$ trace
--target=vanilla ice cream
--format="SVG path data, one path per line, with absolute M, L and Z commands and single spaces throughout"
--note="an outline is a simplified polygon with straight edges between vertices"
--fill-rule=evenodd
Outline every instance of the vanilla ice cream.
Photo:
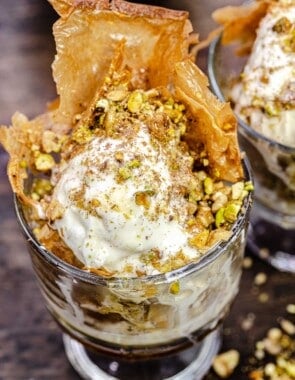
M 163 262 L 167 261 L 170 255 L 175 256 L 180 250 L 191 259 L 198 257 L 198 252 L 188 246 L 188 239 L 190 235 L 186 232 L 185 225 L 188 214 L 189 203 L 179 192 L 179 188 L 171 172 L 171 156 L 158 145 L 151 143 L 147 127 L 143 124 L 137 134 L 131 139 L 127 137 L 120 139 L 106 137 L 94 138 L 84 151 L 73 158 L 68 164 L 55 188 L 54 197 L 65 209 L 63 216 L 55 221 L 54 225 L 67 244 L 84 264 L 90 267 L 105 267 L 111 270 L 121 270 L 127 265 L 134 265 L 134 269 L 142 271 L 145 264 L 140 259 L 140 254 L 149 252 L 156 247 L 159 251 Z M 191 159 L 187 154 L 181 159 L 186 165 L 191 163 Z M 148 274 L 152 274 L 155 269 L 148 265 Z M 78 201 L 74 201 L 77 193 Z
M 266 15 L 261 21 L 257 33 L 257 37 L 252 48 L 251 54 L 244 69 L 238 84 L 233 87 L 231 97 L 235 105 L 235 110 L 241 119 L 263 135 L 284 145 L 295 147 L 295 5 L 294 1 L 279 1 L 269 7 Z

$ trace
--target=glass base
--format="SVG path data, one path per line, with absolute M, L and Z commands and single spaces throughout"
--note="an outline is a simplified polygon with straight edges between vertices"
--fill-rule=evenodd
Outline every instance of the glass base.
M 264 207 L 257 202 L 253 208 L 251 213 L 250 226 L 248 233 L 247 245 L 252 252 L 261 259 L 267 262 L 277 269 L 284 272 L 295 273 L 295 227 L 293 228 L 288 224 L 284 223 L 283 217 L 271 213 Z
M 86 349 L 83 345 L 66 334 L 63 335 L 64 346 L 67 357 L 73 367 L 83 379 L 92 380 L 175 380 L 201 380 L 209 370 L 213 359 L 220 349 L 221 343 L 221 332 L 219 328 L 205 337 L 203 341 L 195 343 L 193 347 L 173 355 L 166 357 L 141 361 L 126 361 L 119 359 L 96 355 Z

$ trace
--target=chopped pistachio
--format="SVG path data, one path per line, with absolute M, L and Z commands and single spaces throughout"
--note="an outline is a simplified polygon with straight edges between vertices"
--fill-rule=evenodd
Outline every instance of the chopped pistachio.
M 210 177 L 206 177 L 204 181 L 204 189 L 205 193 L 209 195 L 213 193 L 214 187 L 213 185 L 213 181 Z
M 178 294 L 180 290 L 180 285 L 179 281 L 176 281 L 172 283 L 169 288 L 170 293 L 174 295 Z
M 19 166 L 24 169 L 26 169 L 28 166 L 27 162 L 24 160 L 23 160 L 19 162 Z
M 39 227 L 35 227 L 33 230 L 34 235 L 37 236 L 39 235 L 37 234 L 39 234 L 41 229 Z
M 96 208 L 100 206 L 101 204 L 101 202 L 97 199 L 91 199 L 89 203 L 90 203 L 90 206 Z
M 92 136 L 93 136 L 91 131 L 88 127 L 84 125 L 80 125 L 73 133 L 72 136 L 72 140 L 78 143 L 79 144 L 83 144 L 91 140 Z
M 196 217 L 197 219 L 204 227 L 209 228 L 209 227 L 215 220 L 211 209 L 209 205 L 205 205 L 199 205 L 197 215 Z
M 240 198 L 241 198 L 243 190 L 244 190 L 244 182 L 240 181 L 232 185 L 232 199 L 236 200 Z
M 213 174 L 215 178 L 219 178 L 220 176 L 220 172 L 217 168 L 213 168 Z M 209 161 L 208 162 L 209 164 Z
M 284 44 L 283 49 L 287 52 L 295 52 L 295 31 L 293 30 L 286 38 L 284 42 Z
M 290 360 L 286 360 L 285 358 L 281 357 L 280 356 L 277 360 L 277 363 L 278 367 L 284 369 L 287 373 L 287 374 L 293 378 L 295 377 L 295 363 Z
M 229 240 L 230 236 L 231 236 L 232 232 L 222 228 L 218 228 L 220 229 L 217 229 L 210 231 L 208 240 L 206 245 L 209 247 L 211 247 L 216 244 L 222 241 L 226 241 Z
M 215 216 L 215 223 L 217 228 L 218 228 L 223 224 L 225 223 L 224 210 L 226 209 L 223 207 L 221 207 L 217 212 Z
M 216 213 L 220 208 L 224 207 L 227 202 L 228 202 L 228 198 L 226 194 L 225 194 L 221 191 L 217 191 L 213 194 L 212 199 L 214 201 L 211 208 L 213 213 Z
M 253 98 L 253 102 L 252 103 L 254 107 L 264 107 L 264 103 L 263 99 L 257 96 L 256 96 Z
M 229 203 L 228 203 L 224 209 L 224 211 L 223 215 L 226 220 L 231 223 L 233 223 L 237 218 L 239 212 L 241 208 L 241 205 L 237 203 L 231 202 Z
M 144 206 L 147 210 L 150 206 L 150 198 L 147 192 L 137 192 L 135 195 L 135 203 L 138 205 Z
M 120 210 L 120 209 L 119 205 L 115 204 L 113 204 L 110 208 L 111 210 L 119 212 Z M 128 219 L 127 217 L 126 219 Z
M 265 356 L 265 352 L 262 350 L 257 350 L 254 352 L 254 356 L 259 360 L 262 360 Z
M 292 27 L 292 24 L 290 20 L 286 17 L 281 17 L 274 25 L 272 29 L 274 31 L 281 34 L 281 33 L 285 33 L 289 32 Z
M 286 308 L 286 311 L 291 314 L 295 314 L 295 304 L 288 304 Z
M 141 163 L 139 160 L 135 159 L 133 160 L 129 162 L 128 161 L 127 167 L 131 169 L 137 168 L 140 167 Z
M 217 375 L 221 377 L 222 378 L 226 378 L 230 376 L 233 372 L 237 365 L 238 365 L 240 358 L 239 352 L 236 350 L 231 349 L 231 350 L 222 353 L 216 356 L 213 362 L 213 368 Z
M 156 249 L 152 249 L 147 253 L 145 253 L 140 256 L 140 260 L 144 263 L 147 264 L 151 263 L 154 264 L 158 262 L 160 257 L 160 254 L 158 250 Z
M 280 322 L 281 327 L 286 333 L 290 335 L 294 335 L 295 333 L 295 325 L 290 321 L 286 319 L 282 319 Z
M 263 303 L 267 303 L 269 300 L 269 294 L 265 292 L 263 292 L 259 294 L 258 297 L 259 302 Z
M 251 257 L 247 256 L 243 259 L 243 268 L 248 269 L 252 267 L 253 265 L 253 259 Z
M 112 101 L 117 102 L 121 101 L 126 97 L 128 93 L 127 89 L 121 88 L 120 88 L 109 92 L 107 95 L 107 99 Z
M 45 172 L 52 169 L 55 165 L 55 161 L 53 157 L 49 154 L 41 153 L 36 157 L 35 162 L 36 169 L 40 171 Z
M 170 138 L 174 138 L 176 134 L 175 131 L 176 130 L 172 127 L 170 127 L 167 131 L 167 136 Z
M 273 341 L 278 341 L 282 336 L 282 330 L 276 327 L 272 327 L 274 328 L 269 329 L 267 334 L 268 338 L 269 338 Z
M 199 249 L 200 248 L 204 248 L 207 242 L 209 235 L 209 230 L 203 230 L 195 235 L 195 236 L 190 239 L 189 240 L 189 244 L 194 247 Z
M 53 152 L 57 153 L 60 151 L 62 144 L 62 137 L 53 132 L 53 131 L 48 130 L 43 132 L 42 141 L 43 150 L 47 153 Z
M 175 108 L 179 110 L 180 111 L 185 111 L 185 105 L 181 103 L 175 103 Z
M 132 113 L 136 113 L 140 111 L 143 105 L 143 97 L 142 93 L 138 91 L 133 91 L 135 92 L 132 92 L 128 100 L 128 105 L 127 103 L 128 110 Z
M 40 199 L 40 195 L 34 192 L 31 193 L 31 198 L 35 201 L 39 201 Z
M 119 167 L 118 173 L 119 177 L 121 180 L 125 180 L 129 179 L 132 175 L 132 174 L 131 170 L 127 167 L 121 167 L 120 169 Z
M 35 144 L 32 144 L 31 149 L 33 152 L 38 152 L 40 149 L 39 145 Z
M 124 158 L 124 156 L 123 152 L 119 151 L 115 153 L 115 158 L 118 162 L 122 162 Z
M 182 122 L 181 121 L 178 125 L 180 134 L 180 136 L 184 135 L 186 131 L 186 124 Z
M 264 107 L 265 110 L 268 115 L 272 117 L 275 116 L 279 116 L 280 112 L 280 106 L 277 104 L 273 102 L 268 102 Z
M 267 279 L 267 275 L 263 272 L 259 272 L 255 277 L 254 280 L 254 284 L 258 286 L 260 286 L 266 283 Z
M 202 196 L 201 192 L 196 190 L 197 189 L 194 189 L 189 192 L 189 202 L 196 202 L 200 200 L 201 200 Z
M 36 178 L 33 182 L 32 190 L 37 194 L 42 197 L 43 196 L 46 194 L 49 194 L 52 190 L 52 185 L 48 179 L 42 178 Z
M 265 375 L 270 376 L 272 376 L 276 374 L 276 367 L 274 363 L 267 363 L 264 369 Z
M 173 108 L 173 106 L 171 105 L 167 106 L 167 104 L 164 108 L 164 111 L 175 124 L 179 123 L 183 117 L 183 114 L 181 109 L 177 108 Z

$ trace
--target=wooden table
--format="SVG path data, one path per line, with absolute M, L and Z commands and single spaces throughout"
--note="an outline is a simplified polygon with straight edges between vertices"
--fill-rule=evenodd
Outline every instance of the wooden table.
M 0 380 L 32 379 L 37 380 L 53 379 L 74 380 L 79 378 L 69 364 L 64 353 L 60 330 L 47 312 L 36 284 L 29 257 L 24 247 L 24 243 L 14 215 L 11 190 L 6 177 L 7 156 L 0 147 L 0 309 Z M 54 56 L 54 44 L 51 32 L 51 28 L 56 16 L 50 5 L 44 0 L 20 0 L 16 1 L 0 1 L 0 122 L 7 124 L 16 109 L 32 117 L 44 111 L 46 102 L 55 98 L 55 87 L 52 79 L 50 66 Z M 289 274 L 279 272 L 254 258 L 253 266 L 243 272 L 240 292 L 225 323 L 224 338 L 222 350 L 233 348 L 241 353 L 241 362 L 232 379 L 239 380 L 248 379 L 244 372 L 250 356 L 254 350 L 255 342 L 263 337 L 269 328 L 277 325 L 278 318 L 287 316 L 286 305 L 294 302 L 295 277 Z M 181 7 L 190 11 L 194 26 L 203 38 L 214 25 L 209 16 L 215 7 L 225 5 L 227 0 L 185 1 L 180 2 L 176 0 L 168 2 L 171 7 Z M 262 272 L 267 273 L 267 282 L 259 287 L 254 285 L 255 274 Z M 202 68 L 206 69 L 206 51 L 200 55 L 199 63 Z M 244 322 L 254 318 L 252 327 Z M 214 374 L 210 373 L 207 379 L 217 379 Z

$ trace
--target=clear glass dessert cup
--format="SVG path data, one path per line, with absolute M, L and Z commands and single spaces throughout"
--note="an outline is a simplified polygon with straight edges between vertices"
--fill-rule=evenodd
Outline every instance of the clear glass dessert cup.
M 239 127 L 238 131 L 240 146 L 246 153 L 252 168 L 255 188 L 254 195 L 254 205 L 251 214 L 248 238 L 248 246 L 253 253 L 279 270 L 288 272 L 295 273 L 295 148 L 283 145 L 259 133 L 238 117 Z M 246 63 L 247 57 L 237 56 L 235 52 L 236 47 L 234 44 L 225 46 L 221 42 L 221 35 L 210 44 L 208 59 L 208 73 L 212 91 L 223 101 L 229 99 L 229 92 L 234 80 L 238 78 Z
M 106 278 L 81 270 L 66 263 L 47 250 L 35 238 L 26 220 L 24 211 L 20 202 L 15 198 L 16 214 L 27 243 L 37 280 L 49 311 L 62 329 L 66 354 L 73 367 L 85 379 L 118 379 L 123 380 L 146 379 L 150 380 L 175 379 L 195 380 L 202 379 L 210 367 L 213 359 L 220 347 L 221 341 L 220 335 L 222 323 L 238 291 L 252 197 L 251 192 L 244 200 L 244 204 L 239 216 L 233 227 L 233 232 L 229 240 L 218 244 L 199 261 L 165 274 L 134 278 Z M 246 179 L 250 180 L 249 165 L 244 164 Z

